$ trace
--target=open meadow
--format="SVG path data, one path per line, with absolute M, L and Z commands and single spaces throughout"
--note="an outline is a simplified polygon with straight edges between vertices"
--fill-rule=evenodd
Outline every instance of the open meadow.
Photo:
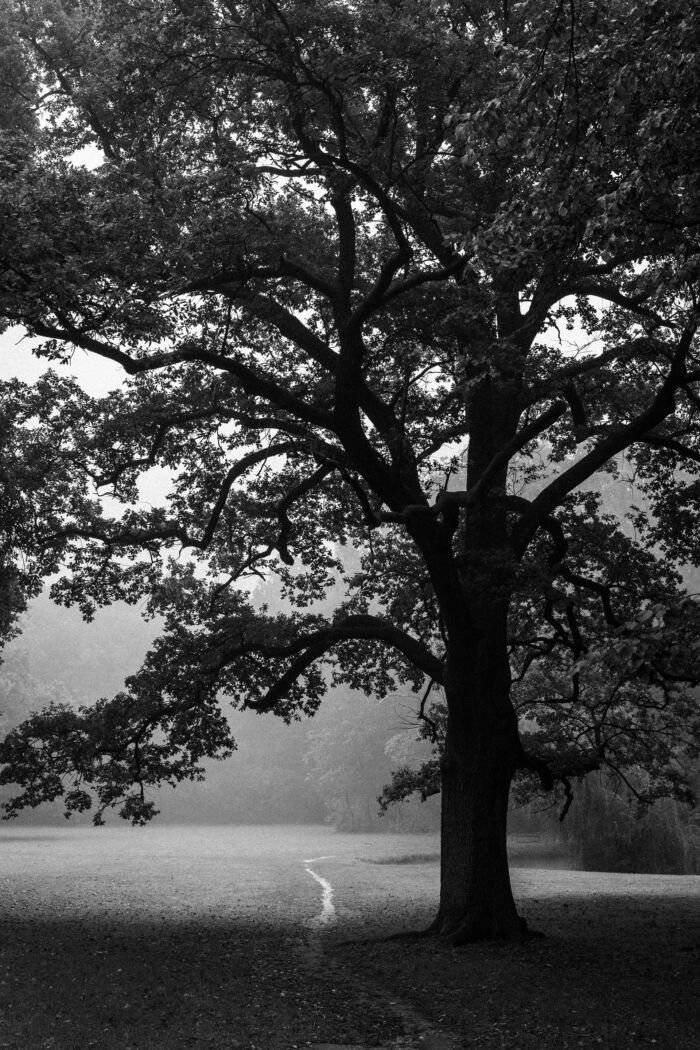
M 17 1050 L 127 1050 L 182 1050 L 194 1047 L 288 1050 L 297 1047 L 396 1047 L 435 1050 L 515 1048 L 558 1050 L 574 1047 L 696 1049 L 700 1042 L 700 878 L 582 873 L 549 867 L 514 867 L 513 883 L 524 916 L 548 937 L 518 946 L 485 943 L 452 951 L 427 940 L 386 940 L 388 934 L 426 926 L 434 912 L 438 882 L 436 835 L 342 835 L 321 827 L 26 827 L 0 827 L 0 1046 Z M 525 847 L 514 841 L 514 860 Z

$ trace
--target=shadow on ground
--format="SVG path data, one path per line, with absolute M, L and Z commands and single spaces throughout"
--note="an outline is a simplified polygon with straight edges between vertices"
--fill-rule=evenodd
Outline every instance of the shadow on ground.
M 248 921 L 239 924 L 191 923 L 101 923 L 95 920 L 8 922 L 3 926 L 0 1045 L 18 1050 L 82 1050 L 91 1046 L 112 1050 L 178 1050 L 195 1047 L 289 1050 L 321 1043 L 354 1046 L 422 1046 L 418 1028 L 410 1023 L 411 1013 L 450 1035 L 451 1046 L 487 1050 L 510 1048 L 545 1050 L 603 1046 L 610 1050 L 654 1047 L 666 1050 L 697 1050 L 699 1010 L 700 944 L 697 903 L 683 898 L 650 899 L 608 895 L 528 900 L 528 920 L 550 931 L 548 939 L 520 946 L 483 944 L 450 951 L 429 941 L 338 943 L 340 932 L 300 931 L 299 925 Z M 343 932 L 359 938 L 372 932 L 372 916 L 365 915 Z
M 439 890 L 434 837 L 337 836 L 322 828 L 231 829 L 167 829 L 140 834 L 128 829 L 96 834 L 75 829 L 34 842 L 31 834 L 0 837 L 0 1050 L 187 1050 L 290 1050 L 323 1046 L 407 1050 L 638 1050 L 698 1050 L 700 1017 L 700 878 L 622 875 L 514 868 L 513 887 L 529 926 L 547 933 L 547 939 L 522 945 L 482 944 L 451 951 L 428 940 L 392 941 L 375 938 L 428 925 Z M 328 915 L 314 871 L 333 890 L 334 912 Z
M 417 1010 L 457 1037 L 454 1045 L 472 1050 L 566 1050 L 601 1046 L 608 1050 L 632 1050 L 643 1046 L 660 1050 L 697 1050 L 700 1042 L 700 901 L 698 897 L 608 893 L 528 896 L 523 909 L 532 928 L 548 931 L 546 938 L 521 945 L 480 944 L 449 951 L 428 940 L 417 940 L 401 948 L 385 943 L 343 946 L 343 966 L 351 966 L 349 956 L 356 958 L 353 968 L 394 998 L 411 1002 Z M 524 882 L 536 885 L 541 872 L 523 872 Z M 370 933 L 365 925 L 354 932 L 357 937 Z
M 306 939 L 297 930 L 252 923 L 219 927 L 211 924 L 142 924 L 120 927 L 90 921 L 5 923 L 1 953 L 0 1046 L 28 1050 L 80 1050 L 92 1046 L 107 1050 L 172 1050 L 200 1046 L 271 1050 L 322 1041 L 378 1043 L 398 1033 L 400 1026 L 387 1014 L 380 997 L 359 1003 L 337 980 L 341 973 L 311 965 Z

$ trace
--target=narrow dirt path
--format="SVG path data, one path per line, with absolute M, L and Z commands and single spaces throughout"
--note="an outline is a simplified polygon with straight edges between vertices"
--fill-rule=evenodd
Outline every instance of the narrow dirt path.
M 313 1050 L 462 1050 L 464 1043 L 455 1032 L 436 1028 L 432 1021 L 408 1002 L 395 996 L 389 998 L 374 986 L 360 978 L 355 971 L 349 973 L 338 956 L 331 956 L 325 949 L 323 931 L 338 924 L 332 883 L 309 866 L 335 859 L 331 856 L 304 859 L 305 871 L 322 887 L 321 912 L 308 921 L 304 952 L 304 963 L 310 973 L 335 972 L 346 991 L 360 1007 L 364 1001 L 376 1009 L 377 1001 L 381 1000 L 389 1013 L 398 1021 L 403 1029 L 403 1034 L 387 1042 L 371 1047 L 361 1044 L 352 1045 L 326 1042 L 313 1044 Z
M 317 858 L 311 858 L 304 860 L 305 870 L 313 879 L 321 885 L 322 889 L 322 909 L 320 914 L 316 917 L 315 922 L 319 925 L 327 925 L 336 922 L 336 912 L 333 900 L 334 893 L 331 883 L 316 873 L 309 865 L 333 859 L 333 856 L 322 856 Z

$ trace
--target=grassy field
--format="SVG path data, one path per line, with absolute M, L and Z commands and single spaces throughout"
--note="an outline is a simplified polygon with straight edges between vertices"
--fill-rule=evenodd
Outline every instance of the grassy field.
M 386 934 L 427 925 L 435 907 L 438 876 L 435 835 L 341 835 L 320 827 L 17 828 L 0 827 L 0 1048 L 66 1050 L 182 1050 L 193 1047 L 262 1050 L 341 1046 L 459 1050 L 565 1050 L 576 1047 L 695 1049 L 700 1045 L 700 878 L 593 874 L 557 869 L 557 856 L 543 858 L 548 867 L 514 867 L 514 888 L 528 922 L 548 937 L 519 947 L 494 944 L 448 950 L 428 941 L 386 941 Z M 533 863 L 528 842 L 514 841 L 514 860 Z

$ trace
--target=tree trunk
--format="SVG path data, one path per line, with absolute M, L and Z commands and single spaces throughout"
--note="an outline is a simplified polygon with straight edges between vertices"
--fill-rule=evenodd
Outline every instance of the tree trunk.
M 469 669 L 464 658 L 455 661 L 447 680 L 448 726 L 442 772 L 441 883 L 439 912 L 431 930 L 454 944 L 484 939 L 523 940 L 527 935 L 526 925 L 518 915 L 511 889 L 506 844 L 508 797 L 518 755 L 517 720 L 508 696 L 507 682 L 495 672 L 492 661 L 478 661 L 479 653 L 471 653 L 478 662 Z
M 510 671 L 508 649 L 508 610 L 514 584 L 512 554 L 509 544 L 506 493 L 507 471 L 505 465 L 492 478 L 481 500 L 467 509 L 455 545 L 460 602 L 442 610 L 448 639 L 444 683 L 448 715 L 442 770 L 441 888 L 439 912 L 432 929 L 453 944 L 484 939 L 523 940 L 527 935 L 527 925 L 518 915 L 511 889 L 506 842 L 507 813 L 510 787 L 520 753 L 517 720 L 510 698 Z M 510 379 L 495 380 L 491 373 L 473 377 L 464 395 L 471 429 L 467 464 L 468 484 L 474 486 L 488 469 L 493 457 L 509 443 L 516 431 L 519 415 L 518 384 Z
M 450 736 L 442 774 L 442 830 L 440 906 L 435 928 L 439 935 L 458 943 L 482 939 L 523 939 L 526 927 L 518 915 L 511 891 L 506 844 L 506 828 L 509 791 L 515 763 L 515 749 L 510 735 L 503 731 L 496 740 L 493 731 L 484 736 L 453 724 L 449 730 Z

